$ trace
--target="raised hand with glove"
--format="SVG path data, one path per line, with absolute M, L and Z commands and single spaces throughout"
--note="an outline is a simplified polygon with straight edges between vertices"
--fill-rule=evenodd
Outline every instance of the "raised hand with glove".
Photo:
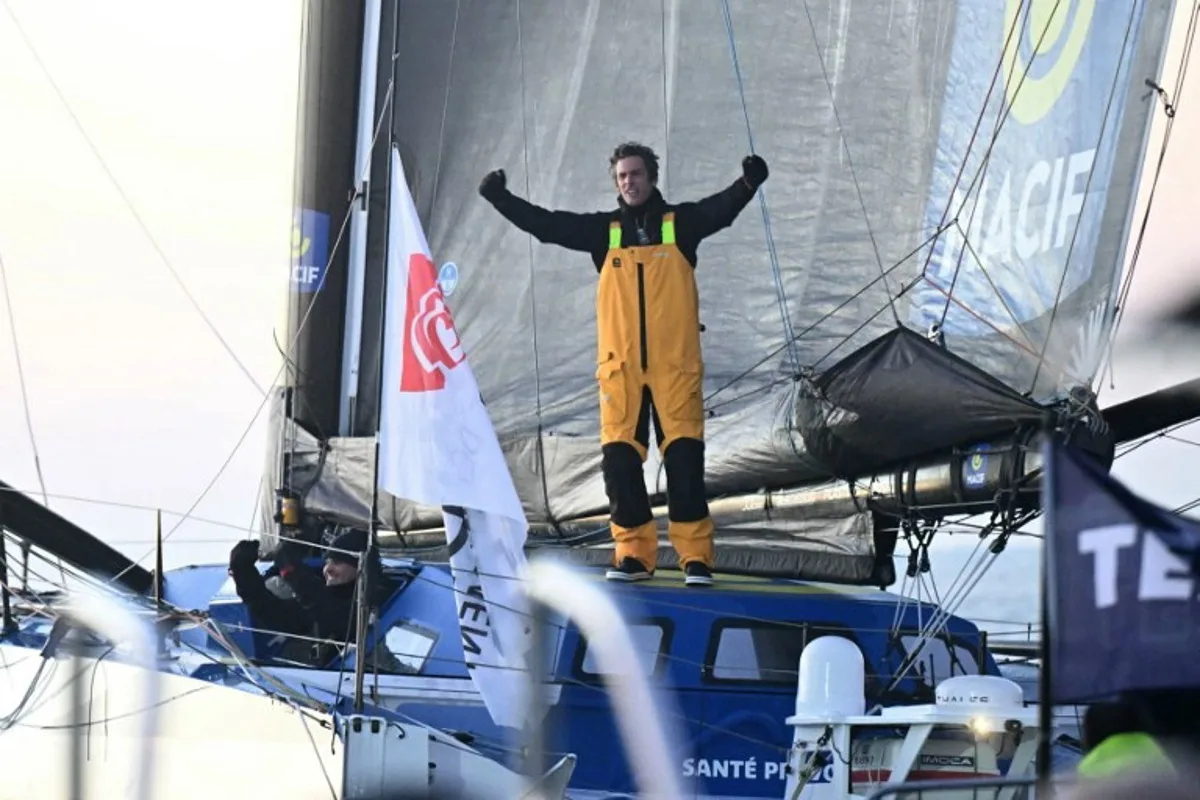
M 479 194 L 493 204 L 507 193 L 506 182 L 506 176 L 503 169 L 497 169 L 487 174 L 483 179 L 479 187 Z
M 742 162 L 743 179 L 752 190 L 756 190 L 767 180 L 769 173 L 766 162 L 758 154 L 752 154 L 745 157 Z
M 229 564 L 229 569 L 231 572 L 240 567 L 243 568 L 247 566 L 252 568 L 258 559 L 259 551 L 259 541 L 249 539 L 240 541 L 234 545 L 230 553 Z

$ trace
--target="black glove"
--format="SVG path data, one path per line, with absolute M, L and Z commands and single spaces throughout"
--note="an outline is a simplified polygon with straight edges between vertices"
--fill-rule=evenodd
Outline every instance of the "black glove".
M 274 564 L 280 575 L 286 577 L 292 568 L 302 563 L 309 549 L 308 545 L 292 540 L 285 539 L 280 542 L 274 558 Z
M 479 187 L 479 194 L 490 202 L 494 203 L 507 193 L 506 184 L 506 177 L 503 169 L 498 169 L 487 174 L 482 181 Z
M 768 177 L 768 168 L 766 162 L 755 153 L 744 158 L 742 162 L 743 178 L 752 189 L 756 189 L 763 184 Z
M 259 543 L 255 540 L 244 540 L 239 542 L 231 549 L 229 565 L 230 569 L 247 566 L 253 567 L 258 558 L 259 548 Z

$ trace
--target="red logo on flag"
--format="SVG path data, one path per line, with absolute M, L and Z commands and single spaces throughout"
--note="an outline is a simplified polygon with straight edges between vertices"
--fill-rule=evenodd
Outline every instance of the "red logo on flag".
M 441 289 L 437 282 L 434 266 L 430 259 L 422 253 L 413 253 L 410 257 L 403 342 L 404 343 L 400 391 L 405 392 L 436 391 L 445 388 L 445 374 L 462 362 L 465 355 Z

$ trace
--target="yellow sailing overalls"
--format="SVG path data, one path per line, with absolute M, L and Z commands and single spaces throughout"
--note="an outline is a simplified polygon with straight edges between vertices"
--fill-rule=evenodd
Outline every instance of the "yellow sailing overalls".
M 597 287 L 598 364 L 596 374 L 600 397 L 601 446 L 622 442 L 634 447 L 644 464 L 648 445 L 636 432 L 648 388 L 660 434 L 660 451 L 666 460 L 670 446 L 681 439 L 704 440 L 703 365 L 701 353 L 698 294 L 693 267 L 676 245 L 674 211 L 663 214 L 661 244 L 623 247 L 621 220 L 610 223 L 609 247 Z M 669 519 L 669 536 L 682 568 L 695 559 L 713 567 L 713 523 L 705 505 L 700 519 Z M 632 528 L 609 523 L 616 543 L 614 565 L 627 556 L 634 556 L 651 571 L 656 567 L 657 547 L 656 523 L 652 520 Z M 668 494 L 672 494 L 672 472 L 667 470 Z M 703 464 L 693 465 L 702 476 Z

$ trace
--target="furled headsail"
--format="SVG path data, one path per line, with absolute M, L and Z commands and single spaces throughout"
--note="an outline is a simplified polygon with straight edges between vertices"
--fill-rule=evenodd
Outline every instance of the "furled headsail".
M 660 187 L 670 201 L 697 199 L 728 185 L 751 149 L 768 159 L 772 177 L 732 227 L 707 240 L 698 253 L 708 422 L 707 476 L 718 535 L 718 568 L 853 582 L 884 582 L 892 546 L 878 513 L 920 498 L 919 468 L 932 458 L 943 503 L 987 507 L 999 485 L 1019 471 L 1021 435 L 1061 409 L 1092 409 L 1084 434 L 1101 453 L 1112 450 L 1088 392 L 1111 328 L 1117 283 L 1154 99 L 1144 82 L 1157 79 L 1173 9 L 1143 0 L 1102 11 L 1093 0 L 861 4 L 775 0 L 650 4 L 636 0 L 315 1 L 308 3 L 297 194 L 300 204 L 289 340 L 295 338 L 294 368 L 276 406 L 269 468 L 310 519 L 366 527 L 373 502 L 384 249 L 387 146 L 397 141 L 448 300 L 530 520 L 532 543 L 568 545 L 605 560 L 607 502 L 601 477 L 594 362 L 594 271 L 587 256 L 540 244 L 504 221 L 476 192 L 483 174 L 502 166 L 513 191 L 544 207 L 589 211 L 616 207 L 606 159 L 616 144 L 632 138 L 653 146 L 662 160 Z M 379 494 L 377 519 L 411 549 L 440 543 L 441 512 Z M 662 502 L 666 479 L 654 455 L 645 468 L 651 496 Z M 1008 441 L 1009 451 L 974 447 Z M 367 97 L 355 121 L 353 98 Z

